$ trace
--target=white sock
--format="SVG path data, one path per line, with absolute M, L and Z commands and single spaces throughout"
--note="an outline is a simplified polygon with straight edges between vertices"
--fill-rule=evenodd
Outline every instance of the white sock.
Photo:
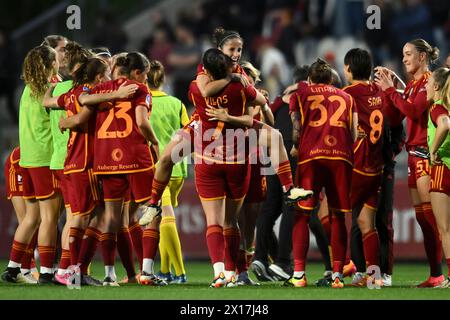
M 220 273 L 224 272 L 224 263 L 222 262 L 216 262 L 216 264 L 215 262 L 213 266 L 214 272 L 214 277 L 218 277 L 220 274 Z
M 304 276 L 305 272 L 306 271 L 294 271 L 293 277 L 296 278 L 302 278 Z
M 40 273 L 43 274 L 53 274 L 52 271 L 53 271 L 52 268 L 42 267 L 41 265 L 40 269 Z
M 115 269 L 114 265 L 110 266 L 105 266 L 105 277 L 109 277 L 113 280 L 115 281 L 116 279 Z
M 63 269 L 59 268 L 58 267 L 57 274 L 60 276 L 64 275 L 67 271 L 67 269 Z
M 332 276 L 332 280 L 335 280 L 338 276 L 341 280 L 343 277 L 343 275 L 342 274 L 338 272 L 334 272 Z
M 19 268 L 21 267 L 21 263 L 17 263 L 13 261 L 10 260 L 8 264 L 8 268 Z
M 144 258 L 143 261 L 143 271 L 144 271 L 149 274 L 154 274 L 154 261 L 155 260 L 151 259 Z
M 21 267 L 21 273 L 24 274 L 28 274 L 26 273 L 30 272 L 30 269 L 22 269 Z
M 229 271 L 225 270 L 225 277 L 227 280 L 231 279 L 232 276 L 235 276 L 235 271 Z

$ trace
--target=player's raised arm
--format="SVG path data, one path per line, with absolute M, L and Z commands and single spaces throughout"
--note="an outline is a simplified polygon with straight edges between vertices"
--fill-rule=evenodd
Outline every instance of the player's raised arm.
M 135 93 L 138 88 L 138 85 L 132 83 L 127 85 L 125 81 L 117 90 L 111 92 L 94 94 L 87 94 L 80 96 L 79 100 L 81 105 L 94 105 L 114 100 L 120 99 L 124 99 Z

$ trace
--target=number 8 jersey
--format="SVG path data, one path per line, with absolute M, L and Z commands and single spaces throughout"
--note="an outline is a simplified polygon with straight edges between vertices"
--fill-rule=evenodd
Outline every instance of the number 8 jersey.
M 366 137 L 357 139 L 354 145 L 354 170 L 360 173 L 373 175 L 381 173 L 384 165 L 383 154 L 382 150 L 383 146 L 382 138 L 385 112 L 387 108 L 385 108 L 387 101 L 381 89 L 374 82 L 366 83 L 359 82 L 342 89 L 352 96 L 355 101 L 358 115 L 358 124 L 359 130 L 365 131 Z
M 114 101 L 98 105 L 96 117 L 96 130 L 94 148 L 94 167 L 93 169 L 95 174 L 123 174 L 146 171 L 154 168 L 154 162 L 150 150 L 149 145 L 137 126 L 135 112 L 136 107 L 140 105 L 145 106 L 150 114 L 151 108 L 151 95 L 144 84 L 123 78 L 105 82 L 98 85 L 92 89 L 91 94 L 112 92 L 117 90 L 124 82 L 137 84 L 139 87 L 135 93 L 126 99 Z
M 290 113 L 299 112 L 300 116 L 300 130 L 298 154 L 298 165 L 317 159 L 338 160 L 342 160 L 353 166 L 353 152 L 352 147 L 353 143 L 352 134 L 351 135 L 354 107 L 353 98 L 343 91 L 330 85 L 318 84 L 309 85 L 304 82 L 300 82 L 297 91 L 290 97 Z

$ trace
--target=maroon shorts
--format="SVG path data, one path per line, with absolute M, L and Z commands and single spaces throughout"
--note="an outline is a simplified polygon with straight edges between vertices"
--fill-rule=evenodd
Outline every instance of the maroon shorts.
M 248 190 L 247 194 L 245 198 L 244 203 L 259 203 L 265 201 L 267 196 L 267 191 L 266 176 L 261 175 L 261 171 L 262 165 L 260 164 L 252 164 L 250 167 L 250 178 Z
M 436 165 L 431 167 L 431 173 L 430 192 L 435 192 L 444 193 L 450 196 L 450 169 L 444 164 L 440 164 L 442 165 Z
M 422 158 L 409 154 L 408 157 L 408 187 L 411 188 L 417 188 L 417 186 L 416 181 L 421 177 L 430 175 L 430 169 L 429 160 L 427 159 Z
M 64 204 L 66 207 L 71 205 L 70 204 L 70 193 L 68 183 L 69 185 L 68 176 L 64 174 L 64 170 L 53 170 L 53 174 L 54 176 L 58 182 L 58 186 L 63 197 Z
M 318 203 L 321 190 L 325 187 L 325 193 L 327 197 L 329 208 L 344 212 L 351 212 L 351 201 L 350 196 L 352 177 L 352 166 L 348 163 L 344 161 L 336 160 L 317 159 L 299 165 L 296 177 L 296 184 L 300 187 L 309 190 L 313 190 L 314 194 L 311 198 L 304 200 L 298 202 L 299 207 L 305 210 L 313 210 Z
M 248 190 L 250 174 L 248 164 L 213 164 L 201 163 L 199 164 L 195 164 L 195 181 L 197 192 L 202 200 L 215 200 L 227 198 L 237 200 L 244 198 Z
M 48 167 L 35 167 L 33 168 L 23 168 L 22 172 L 23 182 L 23 197 L 26 199 L 30 199 L 34 198 L 39 200 L 43 199 L 47 199 L 54 195 L 59 190 L 58 182 L 54 175 L 52 170 Z
M 365 174 L 353 171 L 352 178 L 352 183 L 351 200 L 352 208 L 360 205 L 364 205 L 372 209 L 376 210 L 377 206 L 378 197 L 382 181 L 382 174 L 372 175 Z
M 73 215 L 79 215 L 83 216 L 88 215 L 94 210 L 94 208 L 102 202 L 102 196 L 99 189 L 98 177 L 94 175 L 92 169 L 87 170 L 82 172 L 77 172 L 66 175 L 68 178 L 68 182 L 70 192 L 69 199 L 72 212 Z
M 151 169 L 145 171 L 133 173 L 106 175 L 99 175 L 102 182 L 104 199 L 105 202 L 110 201 L 114 201 L 125 200 L 129 189 L 131 193 L 131 198 L 137 203 L 145 202 L 151 198 L 152 184 L 154 173 L 155 172 Z
M 22 168 L 18 164 L 18 159 L 16 163 L 11 163 L 9 156 L 5 163 L 4 172 L 6 183 L 6 194 L 8 199 L 11 199 L 13 197 L 23 197 L 23 187 Z

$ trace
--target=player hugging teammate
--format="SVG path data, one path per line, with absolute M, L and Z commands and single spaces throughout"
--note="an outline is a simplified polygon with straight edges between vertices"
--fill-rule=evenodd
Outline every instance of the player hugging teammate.
M 5 166 L 8 196 L 12 201 L 19 220 L 6 270 L 2 275 L 3 281 L 33 284 L 57 283 L 71 285 L 76 271 L 80 271 L 82 285 L 119 286 L 114 266 L 116 247 L 127 273 L 125 282 L 159 286 L 187 281 L 173 212 L 186 174 L 186 164 L 176 164 L 193 153 L 195 161 L 195 184 L 206 218 L 206 241 L 214 275 L 210 286 L 215 288 L 257 284 L 246 273 L 252 258 L 256 219 L 260 211 L 265 189 L 261 156 L 265 153 L 280 184 L 280 197 L 296 210 L 292 233 L 294 268 L 284 286 L 307 287 L 306 262 L 309 245 L 309 218 L 321 199 L 331 232 L 322 232 L 323 242 L 331 245 L 331 270 L 322 283 L 333 288 L 344 288 L 344 266 L 349 259 L 346 217 L 353 211 L 354 226 L 350 245 L 357 269 L 351 285 L 364 286 L 368 281 L 391 286 L 392 262 L 392 226 L 386 217 L 385 232 L 378 232 L 376 223 L 382 211 L 379 198 L 386 181 L 386 139 L 407 117 L 409 185 L 417 220 L 424 234 L 424 244 L 430 266 L 430 277 L 418 287 L 449 287 L 449 281 L 442 275 L 441 258 L 443 249 L 450 269 L 449 197 L 450 165 L 449 129 L 450 71 L 442 67 L 431 73 L 428 66 L 437 58 L 438 50 L 421 39 L 409 41 L 403 48 L 403 61 L 409 74 L 414 77 L 405 87 L 394 72 L 384 67 L 376 67 L 375 82 L 371 77 L 373 67 L 369 51 L 357 48 L 349 50 L 344 59 L 344 74 L 349 85 L 343 89 L 336 88 L 336 70 L 319 58 L 308 69 L 307 81 L 298 82 L 290 96 L 290 111 L 293 128 L 293 154 L 297 157 L 295 181 L 281 134 L 273 128 L 273 115 L 269 108 L 269 97 L 257 85 L 260 72 L 249 63 L 239 64 L 244 42 L 238 32 L 219 28 L 213 36 L 216 47 L 205 51 L 187 94 L 195 109 L 190 122 L 183 104 L 163 91 L 164 67 L 159 61 L 150 61 L 139 52 L 121 53 L 112 57 L 107 48 L 89 50 L 60 36 L 47 37 L 43 44 L 30 50 L 23 63 L 23 78 L 26 85 L 20 101 L 19 122 L 20 147 L 13 150 Z M 90 277 L 88 267 L 100 243 L 106 276 L 100 281 Z M 61 236 L 61 255 L 58 271 L 54 270 L 57 248 L 57 224 L 62 206 L 62 199 L 66 208 L 66 223 Z M 37 242 L 40 258 L 39 280 L 31 274 L 32 255 Z M 366 271 L 367 266 L 388 266 L 384 272 L 388 277 L 382 281 Z M 154 265 L 158 244 L 161 252 L 161 272 L 155 274 Z M 139 274 L 135 271 L 133 249 L 140 260 Z M 392 203 L 392 190 L 383 195 Z M 175 268 L 175 278 L 171 272 L 171 263 Z M 391 162 L 397 152 L 391 152 Z

